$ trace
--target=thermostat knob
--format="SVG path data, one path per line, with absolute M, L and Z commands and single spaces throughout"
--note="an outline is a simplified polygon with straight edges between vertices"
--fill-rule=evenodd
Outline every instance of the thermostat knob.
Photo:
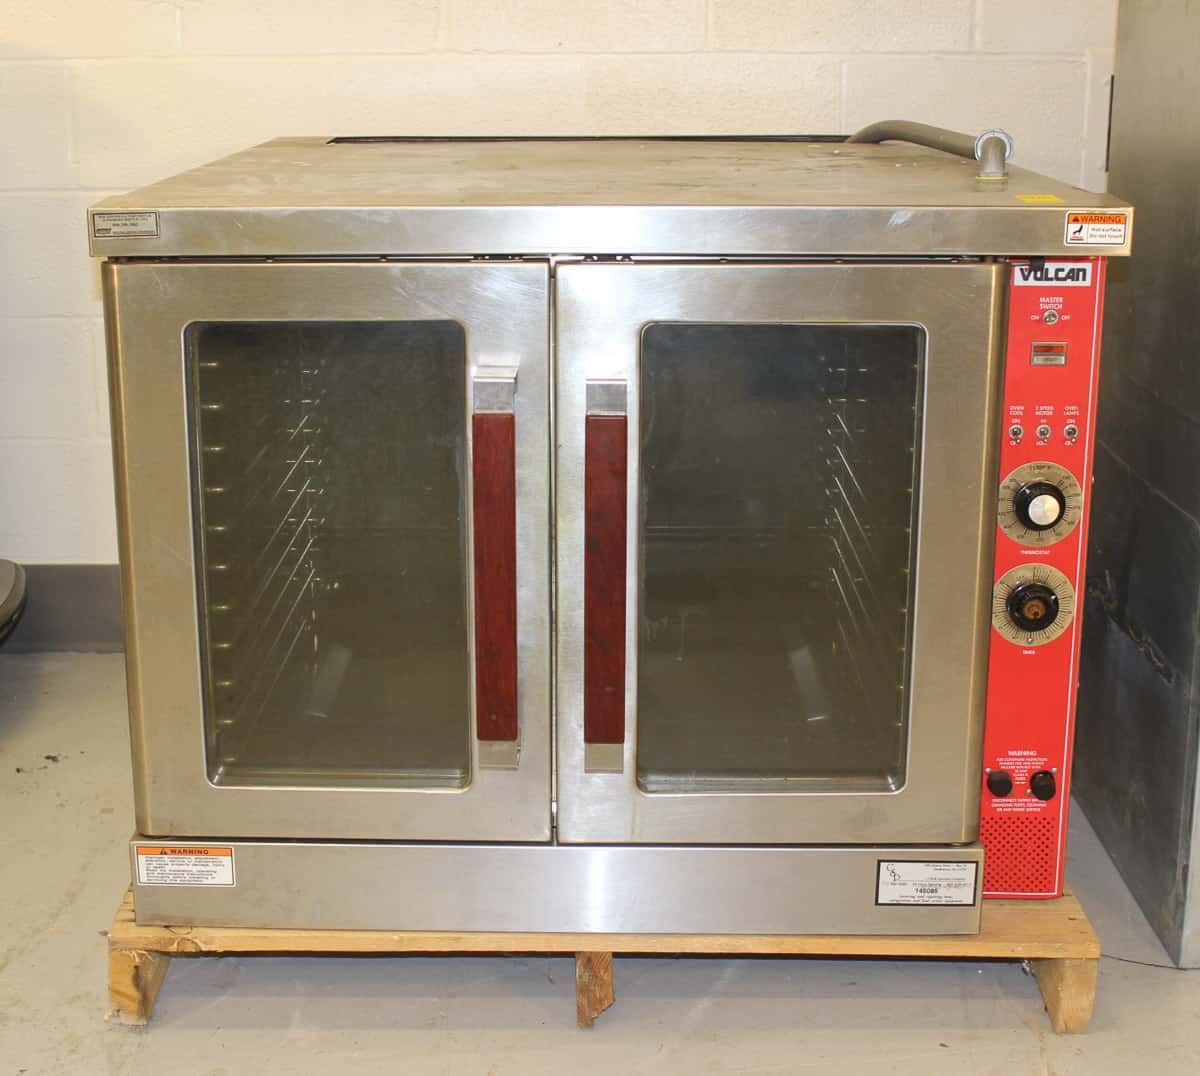
M 999 488 L 997 519 L 1001 530 L 1012 540 L 1022 546 L 1044 548 L 1063 540 L 1077 527 L 1082 518 L 1083 494 L 1078 481 L 1068 469 L 1051 461 L 1039 460 L 1022 464 L 1005 477 Z
M 1023 631 L 1033 633 L 1042 632 L 1052 627 L 1059 613 L 1059 597 L 1051 587 L 1038 582 L 1028 582 L 1016 585 L 1009 594 L 1006 602 L 1008 613 L 1014 624 Z
M 1017 491 L 1013 498 L 1013 509 L 1022 524 L 1032 530 L 1039 531 L 1049 530 L 1056 526 L 1063 517 L 1066 507 L 1066 498 L 1061 490 L 1053 484 L 1045 481 L 1036 481 L 1023 486 Z

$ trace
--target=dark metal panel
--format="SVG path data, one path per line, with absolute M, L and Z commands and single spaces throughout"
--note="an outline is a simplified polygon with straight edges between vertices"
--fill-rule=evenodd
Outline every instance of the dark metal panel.
M 1160 937 L 1177 958 L 1184 920 L 1192 793 L 1196 775 L 1195 726 L 1191 665 L 1196 649 L 1196 595 L 1200 580 L 1200 542 L 1191 519 L 1172 506 L 1152 486 L 1101 446 L 1096 458 L 1097 479 L 1084 624 L 1074 777 L 1076 797 Z
M 1183 0 L 1123 0 L 1120 7 L 1112 125 L 1110 188 L 1138 205 L 1138 257 L 1111 267 L 1102 371 L 1096 478 L 1080 688 L 1076 793 L 1104 844 L 1169 951 L 1184 964 L 1200 963 L 1194 820 L 1198 723 L 1195 670 L 1200 641 L 1200 310 L 1195 297 L 1200 271 L 1200 107 L 1200 71 L 1192 56 L 1200 31 L 1200 8 Z

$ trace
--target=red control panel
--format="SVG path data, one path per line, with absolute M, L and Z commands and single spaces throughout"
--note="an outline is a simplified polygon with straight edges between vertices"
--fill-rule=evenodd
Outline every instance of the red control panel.
M 1013 260 L 1011 267 L 999 478 L 1000 484 L 983 765 L 980 838 L 985 848 L 984 896 L 1048 899 L 1061 895 L 1079 654 L 1078 645 L 1083 598 L 1105 258 Z

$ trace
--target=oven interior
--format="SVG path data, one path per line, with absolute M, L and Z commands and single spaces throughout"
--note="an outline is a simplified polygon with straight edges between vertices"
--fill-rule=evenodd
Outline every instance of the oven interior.
M 469 682 L 465 540 L 465 335 L 457 321 L 203 323 L 188 327 L 185 344 L 192 390 L 193 502 L 197 519 L 209 779 L 218 784 L 316 784 L 463 787 L 470 777 Z
M 924 330 L 908 325 L 813 324 L 729 325 L 659 323 L 643 330 L 640 379 L 640 639 L 637 680 L 637 777 L 645 791 L 893 790 L 903 784 L 907 735 L 907 684 Z
M 637 780 L 644 792 L 832 790 L 893 790 L 904 783 L 924 331 L 911 325 L 654 323 L 642 331 L 639 392 Z M 186 332 L 209 778 L 218 784 L 464 787 L 471 776 L 466 513 L 466 341 L 456 321 L 413 322 L 221 322 L 192 324 Z

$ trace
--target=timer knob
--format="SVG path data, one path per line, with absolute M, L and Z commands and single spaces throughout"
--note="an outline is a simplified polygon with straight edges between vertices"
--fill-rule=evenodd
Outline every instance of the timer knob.
M 1075 610 L 1075 591 L 1069 579 L 1058 569 L 1044 563 L 1022 563 L 1008 570 L 996 582 L 993 593 L 992 610 L 992 625 L 1000 637 L 1023 648 L 1036 648 L 1056 640 L 1071 627 Z
M 1024 526 L 1031 530 L 1042 531 L 1050 530 L 1060 522 L 1066 509 L 1066 498 L 1062 490 L 1052 483 L 1044 481 L 1035 481 L 1022 486 L 1013 497 L 1013 509 L 1017 517 Z
M 1042 583 L 1034 582 L 1025 582 L 1019 584 L 1012 589 L 1006 600 L 1007 612 L 1012 621 L 1023 631 L 1033 633 L 1044 631 L 1053 625 L 1059 613 L 1059 597 L 1052 588 Z

